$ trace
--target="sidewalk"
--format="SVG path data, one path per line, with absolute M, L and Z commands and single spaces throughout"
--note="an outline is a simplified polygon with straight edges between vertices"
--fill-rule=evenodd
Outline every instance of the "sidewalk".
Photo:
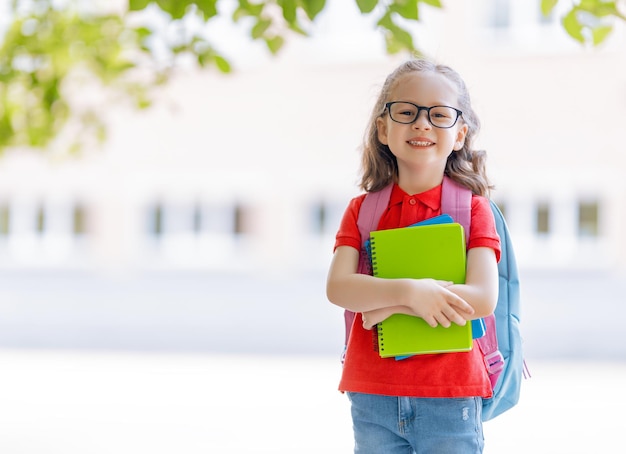
M 0 451 L 4 454 L 106 454 L 307 453 L 349 453 L 352 449 L 348 402 L 336 390 L 340 365 L 333 357 L 243 356 L 14 350 L 0 350 Z M 621 446 L 626 432 L 626 393 L 622 390 L 626 379 L 626 364 L 578 362 L 554 363 L 529 360 L 533 378 L 525 382 L 520 406 L 485 425 L 486 454 L 513 453 L 578 453 L 601 452 L 604 446 Z

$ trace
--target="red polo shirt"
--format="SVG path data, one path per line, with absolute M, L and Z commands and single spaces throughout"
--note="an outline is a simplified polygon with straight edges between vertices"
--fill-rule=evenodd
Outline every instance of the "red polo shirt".
M 477 345 L 469 352 L 421 355 L 398 361 L 393 358 L 381 358 L 372 345 L 375 331 L 363 329 L 361 315 L 357 313 L 348 343 L 343 372 L 339 388 L 342 391 L 399 396 L 426 397 L 468 397 L 472 396 L 491 397 L 492 391 L 481 353 Z M 403 227 L 441 214 L 441 185 L 420 194 L 409 195 L 395 184 L 392 192 L 389 205 L 379 221 L 378 230 Z M 475 247 L 489 247 L 495 250 L 498 261 L 500 254 L 500 242 L 496 231 L 494 219 L 487 199 L 480 196 L 472 196 L 471 222 L 468 249 Z M 357 225 L 358 212 L 365 196 L 364 194 L 351 200 L 342 220 L 336 239 L 335 247 L 350 245 L 359 251 L 362 243 Z

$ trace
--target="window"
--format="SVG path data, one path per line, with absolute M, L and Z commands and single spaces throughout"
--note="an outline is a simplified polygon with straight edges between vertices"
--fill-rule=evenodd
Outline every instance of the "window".
M 578 232 L 580 237 L 597 237 L 599 234 L 599 227 L 598 223 L 599 215 L 599 207 L 597 202 L 579 202 L 578 219 Z
M 10 209 L 8 204 L 4 204 L 0 206 L 0 235 L 7 236 L 10 232 Z
M 198 203 L 194 205 L 193 212 L 193 231 L 196 235 L 197 234 L 201 233 L 203 228 L 203 213 L 201 205 Z
M 327 215 L 327 209 L 324 203 L 320 201 L 320 202 L 315 204 L 311 207 L 310 224 L 310 230 L 312 234 L 318 235 L 322 235 L 325 231 Z
M 306 217 L 305 222 L 307 222 L 306 227 L 309 233 L 315 236 L 335 235 L 339 226 L 345 210 L 345 201 L 324 201 L 320 200 L 309 204 L 308 213 L 305 213 Z
M 537 2 L 538 20 L 539 23 L 548 25 L 554 23 L 555 21 L 555 17 L 554 8 L 546 17 L 541 10 L 540 4 L 541 3 Z
M 167 235 L 189 235 L 222 234 L 237 235 L 249 233 L 251 224 L 251 213 L 249 208 L 241 204 L 221 203 L 213 203 L 205 204 L 198 202 L 175 202 L 169 203 L 155 202 L 146 210 L 146 230 L 148 234 L 158 238 Z
M 163 233 L 163 208 L 161 204 L 157 202 L 151 209 L 149 214 L 148 225 L 148 231 L 156 237 L 160 237 Z
M 226 202 L 221 203 L 211 202 L 204 205 L 198 204 L 195 209 L 194 227 L 197 233 L 224 234 L 231 234 L 236 233 L 237 229 L 242 229 L 244 226 L 236 227 L 236 223 L 241 223 L 243 215 L 243 207 L 236 208 L 236 206 Z M 239 213 L 235 212 L 239 210 Z
M 233 219 L 234 223 L 233 228 L 233 234 L 239 235 L 247 233 L 248 229 L 248 219 L 249 212 L 240 204 L 236 204 L 234 208 Z
M 536 213 L 536 232 L 539 234 L 548 234 L 550 231 L 550 209 L 549 204 L 544 202 L 540 202 L 537 206 Z
M 510 0 L 490 0 L 490 10 L 489 25 L 494 28 L 506 28 L 510 26 Z
M 87 229 L 86 226 L 86 212 L 83 206 L 79 205 L 75 205 L 73 212 L 73 231 L 74 235 L 79 236 L 85 234 Z
M 35 221 L 35 229 L 38 234 L 42 234 L 45 232 L 46 226 L 46 216 L 45 209 L 43 205 L 40 205 L 38 209 L 37 209 Z

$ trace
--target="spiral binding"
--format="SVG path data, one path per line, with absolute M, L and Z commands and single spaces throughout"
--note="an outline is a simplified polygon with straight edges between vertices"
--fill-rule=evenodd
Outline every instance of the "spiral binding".
M 375 276 L 377 273 L 377 265 L 375 249 L 375 242 L 374 238 L 371 238 L 369 242 L 369 253 L 371 264 L 372 274 Z
M 384 324 L 380 323 L 376 325 L 376 329 L 374 332 L 374 337 L 376 345 L 375 346 L 376 351 L 380 353 L 380 352 L 384 352 L 385 348 L 384 347 L 383 326 L 383 325 Z

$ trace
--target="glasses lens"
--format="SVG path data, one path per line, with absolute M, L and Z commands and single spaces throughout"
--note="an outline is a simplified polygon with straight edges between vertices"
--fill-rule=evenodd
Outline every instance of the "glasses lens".
M 389 106 L 389 112 L 392 120 L 397 122 L 406 124 L 411 123 L 416 119 L 418 112 L 418 108 L 412 104 L 400 102 L 395 102 Z
M 450 127 L 454 125 L 456 121 L 458 116 L 457 111 L 452 108 L 443 106 L 436 106 L 431 108 L 429 113 L 430 117 L 430 121 L 433 125 L 437 127 L 446 128 Z

